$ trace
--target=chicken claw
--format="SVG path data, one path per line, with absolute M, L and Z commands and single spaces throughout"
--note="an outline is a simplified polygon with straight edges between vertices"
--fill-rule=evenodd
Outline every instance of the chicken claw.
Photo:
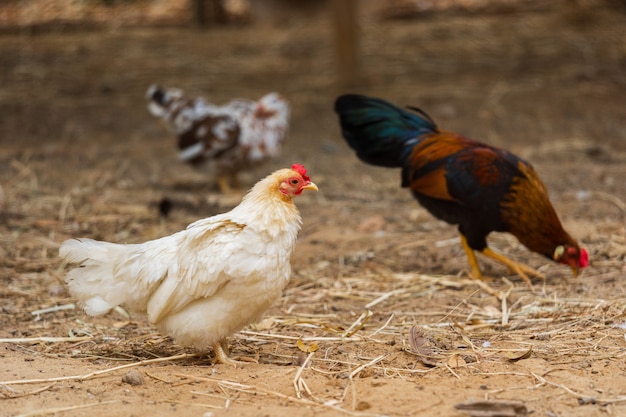
M 226 339 L 223 339 L 216 343 L 212 345 L 215 355 L 215 362 L 218 363 L 231 365 L 235 368 L 240 367 L 244 363 L 233 359 L 229 355 L 229 351 Z
M 508 267 L 512 271 L 519 275 L 528 285 L 534 293 L 534 288 L 531 281 L 527 275 L 531 275 L 544 280 L 545 282 L 546 278 L 545 275 L 523 264 L 514 261 L 508 258 L 503 255 L 497 253 L 486 247 L 482 252 L 485 256 L 489 257 L 502 264 Z
M 523 264 L 514 261 L 502 255 L 495 252 L 489 248 L 485 248 L 481 253 L 486 256 L 506 266 L 513 272 L 520 276 L 528 285 L 530 289 L 534 292 L 534 288 L 530 279 L 529 275 L 545 280 L 547 279 L 543 274 Z M 467 255 L 471 270 L 471 276 L 476 279 L 482 280 L 483 278 L 475 253 L 469 246 L 465 237 L 462 235 L 460 236 L 462 245 Z

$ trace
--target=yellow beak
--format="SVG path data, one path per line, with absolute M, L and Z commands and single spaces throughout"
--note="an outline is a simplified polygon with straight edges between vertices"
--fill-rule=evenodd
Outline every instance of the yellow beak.
M 316 184 L 312 182 L 309 183 L 302 187 L 302 190 L 311 190 L 318 191 L 318 188 Z

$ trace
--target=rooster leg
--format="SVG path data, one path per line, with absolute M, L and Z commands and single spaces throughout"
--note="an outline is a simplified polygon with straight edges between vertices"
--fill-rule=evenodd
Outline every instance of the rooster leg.
M 471 270 L 471 276 L 475 279 L 481 280 L 483 279 L 481 271 L 475 254 L 473 249 L 469 245 L 464 235 L 461 234 L 460 237 L 462 245 L 467 255 Z
M 497 253 L 486 247 L 482 252 L 485 256 L 489 257 L 501 263 L 520 276 L 529 286 L 533 291 L 533 287 L 531 281 L 528 276 L 528 274 L 545 280 L 546 278 L 543 274 L 523 264 L 514 261 L 508 258 L 503 255 Z

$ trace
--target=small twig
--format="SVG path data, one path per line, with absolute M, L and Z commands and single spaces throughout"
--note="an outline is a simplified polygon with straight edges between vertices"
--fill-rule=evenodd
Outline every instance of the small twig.
M 363 328 L 363 327 L 371 317 L 373 314 L 371 310 L 367 310 L 362 313 L 352 325 L 342 334 L 342 338 L 348 338 L 352 336 L 356 333 Z
M 395 295 L 404 293 L 406 291 L 403 289 L 400 289 L 396 290 L 390 291 L 378 297 L 364 306 L 366 307 L 364 308 L 369 309 Z
M 146 375 L 152 378 L 165 383 L 171 384 L 171 381 L 166 380 L 162 378 L 152 374 L 150 372 L 146 371 Z
M 200 353 L 195 353 L 191 354 L 182 354 L 164 358 L 159 358 L 141 361 L 93 372 L 87 374 L 71 376 L 49 378 L 17 380 L 9 381 L 0 381 L 0 385 L 13 385 L 20 384 L 41 383 L 62 381 L 75 380 L 83 381 L 101 375 L 123 369 L 139 366 L 156 363 L 189 358 L 200 356 Z
M 214 409 L 222 409 L 226 407 L 216 406 L 211 404 L 197 403 L 193 403 L 176 400 L 164 400 L 163 402 L 171 404 L 180 404 L 193 406 L 209 408 Z
M 386 322 L 382 326 L 368 336 L 371 338 L 373 337 L 387 327 L 390 323 L 394 317 L 394 313 L 392 313 Z
M 341 398 L 341 403 L 346 399 L 347 393 L 351 387 L 353 391 L 352 404 L 354 410 L 356 403 L 356 394 L 354 394 L 354 377 L 358 375 L 362 370 L 379 362 L 383 359 L 389 355 L 381 355 L 373 359 L 369 362 L 361 365 L 351 372 L 348 377 L 350 384 L 345 387 L 343 394 Z
M 177 373 L 173 375 L 176 376 L 193 379 L 197 381 L 203 381 L 212 382 L 221 385 L 227 386 L 232 389 L 254 394 L 257 392 L 277 397 L 285 400 L 307 405 L 324 407 L 327 408 L 354 416 L 375 416 L 375 414 L 354 412 L 342 408 L 337 406 L 332 402 L 324 402 L 326 403 L 317 402 L 303 398 L 299 398 L 257 386 L 247 385 L 231 381 L 205 377 L 200 377 Z
M 66 304 L 38 310 L 34 311 L 31 312 L 31 315 L 36 316 L 49 313 L 66 310 L 72 310 L 76 307 L 74 303 L 68 303 L 70 304 Z
M 312 392 L 304 379 L 300 379 L 299 382 L 299 384 L 304 391 L 312 398 L 314 397 Z
M 617 397 L 619 398 L 611 399 L 597 399 L 596 401 L 600 404 L 605 405 L 617 403 L 622 402 L 626 402 L 626 397 Z
M 19 338 L 10 338 L 0 339 L 0 343 L 36 343 L 43 342 L 52 343 L 75 342 L 80 342 L 94 338 L 91 336 L 84 336 L 62 337 L 49 337 L 41 336 L 43 337 Z
M 221 400 L 224 400 L 228 398 L 228 396 L 220 386 L 220 390 L 222 391 L 223 395 L 221 395 L 200 391 L 194 390 L 190 391 L 191 394 L 204 396 Z
M 389 355 L 385 354 L 377 357 L 373 359 L 369 362 L 358 367 L 353 371 L 350 373 L 349 378 L 351 379 L 355 377 L 357 375 L 364 369 L 368 367 L 372 366 L 376 364 L 388 356 Z
M 448 312 L 436 323 L 438 325 L 452 315 L 459 307 L 467 302 L 467 300 L 477 293 L 478 293 L 479 290 L 475 290 L 465 298 L 458 303 Z
M 110 400 L 106 401 L 86 404 L 70 406 L 65 407 L 47 408 L 28 412 L 17 415 L 14 417 L 28 417 L 39 416 L 49 414 L 53 414 L 61 412 L 75 410 L 80 409 L 102 405 L 106 405 L 121 402 L 118 400 Z
M 322 341 L 327 342 L 343 342 L 350 341 L 357 342 L 365 340 L 358 336 L 342 337 L 338 336 L 322 337 L 306 337 L 292 336 L 280 334 L 273 334 L 243 330 L 238 333 L 244 335 L 255 336 L 259 336 L 263 337 L 297 341 L 297 340 L 301 340 L 304 342 Z
M 451 327 L 453 331 L 460 335 L 463 340 L 471 349 L 475 356 L 477 361 L 481 360 L 483 356 L 479 351 L 475 344 L 474 344 L 461 325 L 455 322 L 453 327 Z M 453 373 L 457 377 L 459 376 Z
M 314 355 L 315 351 L 314 352 L 310 352 L 300 368 L 299 368 L 294 377 L 293 383 L 295 390 L 297 398 L 302 398 L 300 387 L 301 376 L 303 372 L 303 371 L 309 364 L 313 355 Z
M 500 300 L 501 297 L 501 293 L 499 291 L 495 290 L 485 282 L 479 279 L 475 279 L 477 280 L 474 280 L 476 285 L 478 285 L 484 291 Z
M 14 394 L 15 395 L 3 395 L 7 398 L 16 399 L 14 398 L 19 398 L 31 395 L 37 394 L 47 390 L 56 384 L 54 383 L 51 384 L 46 386 L 32 391 L 26 392 L 19 392 L 15 390 L 10 387 L 2 385 L 0 385 L 0 387 L 4 388 Z
M 515 286 L 511 285 L 506 292 L 501 292 L 500 295 L 501 302 L 502 316 L 501 322 L 502 326 L 504 326 L 508 325 L 510 311 L 507 306 L 508 298 L 509 297 L 511 292 L 514 287 Z
M 458 374 L 454 372 L 452 368 L 446 363 L 444 366 L 453 376 L 460 380 L 461 378 Z

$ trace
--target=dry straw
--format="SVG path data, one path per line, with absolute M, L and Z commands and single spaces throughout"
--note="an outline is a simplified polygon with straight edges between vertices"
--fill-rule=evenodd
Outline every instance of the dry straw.
M 131 368 L 144 368 L 146 375 L 158 382 L 182 389 L 195 381 L 218 388 L 219 394 L 195 387 L 188 392 L 203 396 L 204 402 L 184 403 L 198 407 L 227 409 L 237 403 L 255 402 L 259 398 L 329 409 L 352 415 L 368 415 L 361 407 L 360 379 L 408 379 L 435 372 L 441 378 L 465 379 L 468 374 L 494 375 L 503 373 L 484 371 L 483 364 L 510 364 L 538 356 L 554 367 L 576 364 L 583 359 L 588 363 L 624 360 L 624 333 L 626 329 L 625 300 L 592 297 L 582 292 L 579 297 L 564 297 L 563 280 L 542 281 L 534 294 L 522 284 L 504 279 L 477 281 L 458 276 L 396 272 L 383 261 L 370 265 L 366 256 L 359 260 L 342 259 L 319 266 L 308 265 L 297 270 L 281 301 L 260 322 L 233 336 L 231 344 L 232 353 L 265 366 L 288 369 L 287 384 L 279 391 L 232 379 L 194 375 L 197 366 L 211 364 L 211 355 L 185 350 L 151 329 L 142 316 L 130 316 L 121 309 L 107 318 L 87 319 L 63 290 L 52 296 L 51 283 L 61 287 L 65 267 L 56 258 L 57 246 L 63 235 L 76 234 L 77 230 L 115 241 L 130 236 L 138 240 L 172 232 L 178 225 L 156 225 L 147 208 L 129 205 L 122 194 L 107 202 L 111 215 L 93 215 L 99 201 L 92 201 L 94 192 L 79 188 L 64 196 L 41 192 L 37 173 L 26 163 L 12 161 L 13 178 L 2 183 L 3 198 L 13 205 L 5 207 L 5 218 L 18 232 L 0 236 L 9 256 L 3 265 L 15 279 L 0 290 L 14 314 L 2 317 L 5 329 L 28 321 L 29 335 L 0 338 L 2 346 L 25 355 L 95 361 L 101 369 L 83 374 L 30 379 L 22 378 L 0 381 L 0 398 L 11 399 L 40 395 L 52 388 L 63 389 L 61 382 L 114 378 Z M 608 255 L 597 259 L 585 280 L 600 283 L 619 278 L 626 250 L 626 240 L 620 233 L 609 230 L 592 237 L 595 253 Z M 532 391 L 550 386 L 583 402 L 610 404 L 626 401 L 622 396 L 598 396 L 596 391 L 576 389 L 552 380 L 548 372 L 510 372 L 506 374 L 529 379 L 528 384 L 487 391 L 491 395 L 519 390 Z M 389 254 L 415 250 L 425 244 L 446 247 L 458 244 L 452 239 L 402 239 L 393 236 L 380 238 Z M 47 415 L 72 410 L 78 407 L 52 407 L 31 412 L 23 416 Z M 108 187 L 110 178 L 103 172 L 86 182 Z M 325 392 L 322 388 L 326 380 L 343 381 L 337 391 Z M 157 365 L 165 363 L 177 370 L 162 376 Z M 421 349 L 416 349 L 410 342 L 418 329 Z M 314 234 L 321 226 L 312 222 L 303 233 Z M 46 285 L 31 285 L 28 280 L 34 277 Z M 619 200 L 604 198 L 622 210 Z M 541 270 L 555 271 L 559 267 L 544 265 Z M 88 403 L 80 407 L 94 407 L 105 403 Z M 328 200 L 326 208 L 339 204 Z
M 206 377 L 177 372 L 164 379 L 153 372 L 153 365 L 165 362 L 191 365 L 204 359 L 201 353 L 181 352 L 169 339 L 152 333 L 149 328 L 133 327 L 133 321 L 97 326 L 81 323 L 92 336 L 9 338 L 0 341 L 16 347 L 27 346 L 31 353 L 75 357 L 95 357 L 112 361 L 127 360 L 132 362 L 80 375 L 0 381 L 5 398 L 36 395 L 62 381 L 81 381 L 118 374 L 130 368 L 145 367 L 150 377 L 173 386 L 198 381 L 216 384 L 226 392 L 238 391 L 237 398 L 226 394 L 219 396 L 221 404 L 196 403 L 197 406 L 227 408 L 247 395 L 261 395 L 279 400 L 337 410 L 352 415 L 369 415 L 358 410 L 359 393 L 355 381 L 365 373 L 382 378 L 396 378 L 442 370 L 454 378 L 464 379 L 465 369 L 479 370 L 482 362 L 502 363 L 518 361 L 537 354 L 554 364 L 574 362 L 583 357 L 588 361 L 621 359 L 626 355 L 626 350 L 603 341 L 623 336 L 625 300 L 580 299 L 530 294 L 528 289 L 505 280 L 491 284 L 452 277 L 439 277 L 420 274 L 390 274 L 386 275 L 385 286 L 392 284 L 393 291 L 380 291 L 383 285 L 372 283 L 369 277 L 350 277 L 351 294 L 343 294 L 343 298 L 368 307 L 348 321 L 346 314 L 318 314 L 296 313 L 268 316 L 258 325 L 235 335 L 231 343 L 235 354 L 271 364 L 295 365 L 291 392 L 280 392 L 223 378 Z M 400 307 L 416 292 L 432 286 L 444 291 L 453 279 L 456 287 L 470 289 L 467 296 L 452 306 L 436 310 L 408 312 Z M 591 392 L 581 392 L 550 380 L 548 374 L 519 373 L 534 384 L 517 389 L 533 390 L 543 386 L 554 386 L 581 400 L 592 396 L 596 402 L 606 404 L 622 402 L 626 397 L 598 398 Z M 314 378 L 343 375 L 345 382 L 342 393 L 330 399 L 315 391 Z M 301 287 L 290 287 L 291 302 L 303 303 L 320 291 L 301 282 Z M 414 329 L 418 330 L 430 352 L 428 362 L 420 358 L 420 349 L 410 345 Z M 10 387 L 29 384 L 45 384 L 42 388 L 21 392 Z M 38 314 L 64 314 L 72 309 L 39 309 Z M 127 326 L 138 334 L 119 334 Z M 55 413 L 57 409 L 40 410 L 39 415 Z M 145 358 L 149 351 L 158 352 L 156 358 Z M 176 354 L 160 356 L 164 351 Z

